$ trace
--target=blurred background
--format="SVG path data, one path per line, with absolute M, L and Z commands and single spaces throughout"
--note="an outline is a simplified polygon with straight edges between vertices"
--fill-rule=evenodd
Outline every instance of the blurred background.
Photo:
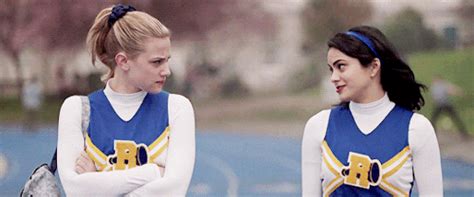
M 198 147 L 196 169 L 190 189 L 190 195 L 287 195 L 292 196 L 300 194 L 300 146 L 305 122 L 320 110 L 338 102 L 334 87 L 330 84 L 326 60 L 326 41 L 334 34 L 357 25 L 372 25 L 382 30 L 413 69 L 417 80 L 430 87 L 435 78 L 442 78 L 450 84 L 451 94 L 450 100 L 464 127 L 451 115 L 441 114 L 435 122 L 442 153 L 446 189 L 461 195 L 472 196 L 474 185 L 474 155 L 468 152 L 474 145 L 474 71 L 474 0 L 203 0 L 82 1 L 62 0 L 0 0 L 0 196 L 15 194 L 36 164 L 48 161 L 55 147 L 58 113 L 63 100 L 71 95 L 80 94 L 85 95 L 104 86 L 100 79 L 105 67 L 101 65 L 94 67 L 85 46 L 86 35 L 97 13 L 102 9 L 117 3 L 130 4 L 154 16 L 172 30 L 172 76 L 167 82 L 166 91 L 185 95 L 191 100 L 195 109 Z M 426 102 L 420 113 L 432 120 L 435 104 L 429 88 L 424 94 Z M 222 177 L 214 177 L 214 184 L 202 177 L 217 172 L 221 172 Z M 254 166 L 257 173 L 247 172 L 248 166 Z M 267 155 L 278 155 L 279 160 Z M 237 163 L 232 161 L 241 157 Z

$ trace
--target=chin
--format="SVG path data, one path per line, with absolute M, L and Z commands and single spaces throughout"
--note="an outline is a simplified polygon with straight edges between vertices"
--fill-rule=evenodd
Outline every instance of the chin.
M 161 92 L 162 90 L 162 88 L 153 88 L 146 91 L 147 92 L 153 94 L 157 94 Z
M 349 102 L 351 99 L 349 97 L 342 95 L 340 95 L 339 98 L 340 102 Z

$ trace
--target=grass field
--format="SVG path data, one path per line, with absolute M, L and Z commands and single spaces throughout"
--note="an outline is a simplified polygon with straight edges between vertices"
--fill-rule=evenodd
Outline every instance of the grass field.
M 462 119 L 471 134 L 474 134 L 474 68 L 474 47 L 473 47 L 462 50 L 454 51 L 443 51 L 429 52 L 414 54 L 409 57 L 409 62 L 415 73 L 417 80 L 421 82 L 429 87 L 432 80 L 435 75 L 441 75 L 447 80 L 455 84 L 461 88 L 463 92 L 463 95 L 451 98 Z M 420 112 L 430 119 L 433 108 L 433 103 L 429 91 L 424 94 L 426 105 Z M 442 128 L 451 130 L 455 128 L 448 118 L 444 117 L 439 121 L 441 129 Z
M 21 102 L 15 98 L 0 98 L 0 123 L 7 124 L 14 124 L 21 123 L 25 119 L 26 111 L 22 110 Z M 57 123 L 60 106 L 62 102 L 58 99 L 47 99 L 43 104 L 38 114 L 38 122 L 49 124 L 53 123 Z

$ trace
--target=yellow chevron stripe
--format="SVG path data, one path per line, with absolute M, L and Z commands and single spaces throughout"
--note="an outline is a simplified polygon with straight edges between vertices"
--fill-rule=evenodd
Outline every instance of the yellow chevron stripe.
M 343 166 L 343 165 L 335 156 L 329 147 L 326 141 L 324 140 L 322 144 L 322 146 L 326 151 L 327 155 L 329 155 L 330 159 L 340 168 L 344 167 Z
M 410 156 L 410 154 L 408 154 L 397 166 L 388 172 L 383 174 L 382 178 L 385 179 L 389 177 L 398 171 L 406 162 Z
M 382 188 L 382 185 L 384 184 L 389 187 L 393 189 L 407 197 L 408 197 L 408 193 L 407 193 L 393 185 L 388 182 L 389 181 L 383 180 L 383 182 L 384 183 L 379 185 L 381 186 L 381 188 L 386 191 L 393 195 L 394 196 L 398 196 L 390 189 L 384 186 Z
M 169 141 L 167 141 L 157 152 L 150 157 L 152 162 L 153 161 L 154 161 L 164 150 L 168 148 Z
M 336 182 L 341 181 L 339 180 L 343 180 L 341 176 L 338 176 L 332 180 L 324 189 L 323 187 L 323 192 L 326 191 L 328 191 L 328 188 L 332 188 Z
M 104 169 L 102 170 L 104 171 L 113 171 L 113 170 L 112 166 L 108 166 Z
M 398 195 L 389 188 L 384 185 L 384 183 L 381 183 L 379 186 L 381 189 L 387 192 L 393 196 L 397 196 Z
M 94 162 L 99 168 L 98 171 L 102 171 L 106 166 L 106 165 L 102 163 L 91 153 L 89 149 L 87 149 L 86 152 L 90 159 L 91 158 Z
M 339 172 L 335 169 L 333 167 L 329 162 L 325 156 L 323 154 L 323 160 L 326 165 L 329 169 L 336 177 L 340 176 Z
M 93 160 L 98 167 L 99 169 L 97 170 L 102 171 L 106 168 L 106 163 L 102 163 L 92 152 L 92 151 L 98 155 L 103 161 L 107 162 L 107 158 L 104 153 L 97 148 L 93 143 L 88 135 L 86 133 L 86 145 L 87 143 L 86 151 L 87 155 Z
M 383 169 L 385 169 L 389 167 L 394 163 L 400 159 L 406 152 L 410 150 L 409 146 L 407 146 L 403 149 L 388 161 L 385 162 L 382 166 Z
M 338 181 L 335 186 L 332 187 L 329 191 L 324 193 L 324 195 L 325 197 L 329 197 L 331 193 L 333 193 L 336 189 L 342 185 L 344 181 L 342 180 L 344 179 L 339 179 L 339 183 Z M 336 178 L 335 180 L 337 180 Z
M 158 139 L 153 142 L 149 147 L 148 145 L 148 150 L 150 150 L 150 151 L 154 149 L 156 145 L 157 146 L 167 135 L 168 137 L 169 129 L 169 125 L 158 138 Z
M 95 146 L 88 135 L 86 135 L 86 142 L 88 146 L 89 147 L 99 156 L 105 161 L 107 161 L 107 156 Z M 87 150 L 89 150 L 88 148 Z

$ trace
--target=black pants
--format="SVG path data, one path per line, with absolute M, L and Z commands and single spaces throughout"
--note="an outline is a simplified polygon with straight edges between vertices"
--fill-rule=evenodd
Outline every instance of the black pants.
M 468 133 L 462 121 L 452 105 L 436 105 L 434 109 L 431 120 L 436 132 L 436 123 L 438 120 L 441 114 L 444 113 L 451 119 L 458 129 L 463 135 L 468 136 Z

